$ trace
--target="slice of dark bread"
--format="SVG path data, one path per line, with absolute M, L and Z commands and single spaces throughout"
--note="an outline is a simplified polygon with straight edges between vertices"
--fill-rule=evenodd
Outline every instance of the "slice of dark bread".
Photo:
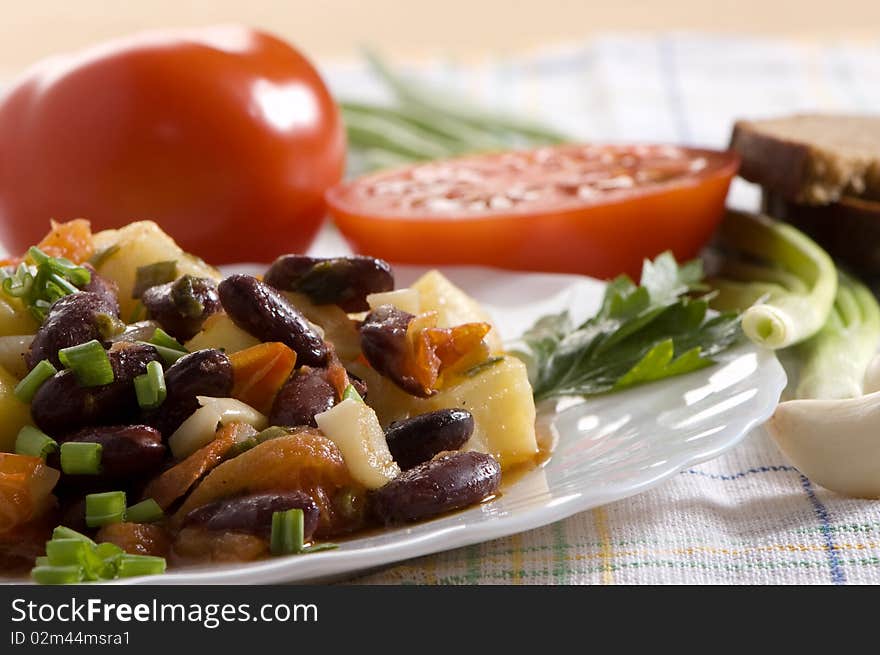
M 857 274 L 874 281 L 880 280 L 880 202 L 861 198 L 843 197 L 837 202 L 824 206 L 808 205 L 789 201 L 777 194 L 765 192 L 763 196 L 764 212 L 776 219 L 786 221 L 806 233 L 824 248 L 839 262 Z
M 739 172 L 742 177 L 785 199 L 803 204 L 818 205 L 831 203 L 845 195 L 880 198 L 880 115 L 803 114 L 764 120 L 741 120 L 734 125 L 730 146 L 742 156 L 742 164 Z

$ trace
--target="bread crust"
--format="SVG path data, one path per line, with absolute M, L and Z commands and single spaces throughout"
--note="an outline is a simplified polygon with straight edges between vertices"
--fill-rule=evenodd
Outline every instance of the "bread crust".
M 741 176 L 788 200 L 803 204 L 818 205 L 833 203 L 844 195 L 880 197 L 880 116 L 802 114 L 781 118 L 755 121 L 741 120 L 736 122 L 732 133 L 730 146 L 742 156 Z

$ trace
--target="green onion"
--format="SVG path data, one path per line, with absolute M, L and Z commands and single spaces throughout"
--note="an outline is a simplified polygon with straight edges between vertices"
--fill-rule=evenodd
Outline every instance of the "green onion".
M 302 509 L 292 509 L 284 511 L 274 512 L 272 516 L 272 522 L 270 542 L 270 550 L 273 555 L 292 554 L 301 552 L 304 544 L 304 513 Z
M 115 244 L 94 253 L 94 255 L 90 258 L 89 262 L 94 268 L 98 269 L 111 257 L 119 251 L 119 244 Z
M 98 527 L 112 523 L 121 522 L 125 519 L 126 507 L 126 493 L 120 491 L 98 493 L 86 495 L 86 525 L 90 527 Z
M 84 570 L 82 566 L 71 565 L 67 566 L 48 566 L 38 566 L 31 570 L 32 579 L 39 584 L 71 584 L 81 582 L 84 577 Z
M 352 384 L 348 384 L 344 390 L 343 395 L 343 400 L 352 399 L 360 403 L 364 403 L 363 399 Z
M 32 426 L 23 426 L 17 436 L 15 443 L 15 450 L 16 454 L 38 457 L 45 459 L 48 454 L 58 449 L 57 442 L 40 430 Z
M 39 567 L 42 566 L 49 566 L 49 558 L 45 556 L 40 556 L 35 559 L 35 566 Z
M 166 332 L 161 328 L 156 328 L 152 337 L 149 341 L 150 344 L 159 347 L 167 348 L 181 352 L 185 354 L 188 353 L 187 349 L 182 345 L 173 337 Z
M 797 354 L 802 362 L 796 394 L 798 398 L 839 399 L 856 397 L 863 394 L 863 382 L 867 368 L 876 353 L 880 336 L 880 307 L 871 292 L 865 285 L 841 271 L 837 271 L 839 282 L 834 305 L 824 327 L 814 336 L 797 347 Z
M 733 254 L 725 259 L 719 279 L 708 281 L 719 292 L 712 302 L 713 309 L 743 309 L 742 322 L 743 332 L 756 343 L 767 348 L 779 349 L 804 341 L 818 332 L 826 322 L 833 305 L 838 284 L 837 272 L 833 262 L 825 251 L 805 235 L 791 226 L 762 216 L 729 210 L 719 230 L 720 246 Z M 751 287 L 757 282 L 757 291 Z
M 61 362 L 64 366 L 72 370 L 79 384 L 84 387 L 91 387 L 109 384 L 114 381 L 114 372 L 106 350 L 98 340 L 92 340 L 86 343 L 59 350 L 58 355 Z
M 97 475 L 101 472 L 102 444 L 90 442 L 67 442 L 60 445 L 60 458 L 62 471 L 66 474 L 75 475 Z
M 143 292 L 152 287 L 173 281 L 177 276 L 177 262 L 175 260 L 157 262 L 137 268 L 132 293 L 132 298 L 137 299 L 141 298 Z
M 92 546 L 86 542 L 75 538 L 67 539 L 52 539 L 46 543 L 46 553 L 50 565 L 55 566 L 66 566 L 70 565 L 85 566 L 89 554 L 92 550 Z
M 77 539 L 85 542 L 93 546 L 97 545 L 92 539 L 83 534 L 64 526 L 58 526 L 53 530 L 52 537 L 53 540 L 69 539 Z
M 122 578 L 160 574 L 165 572 L 166 568 L 166 560 L 161 557 L 141 555 L 121 555 L 118 560 L 116 573 L 117 577 Z
M 29 403 L 42 385 L 44 383 L 58 372 L 49 360 L 45 359 L 39 362 L 15 387 L 14 394 L 21 402 Z
M 167 393 L 162 365 L 156 361 L 152 361 L 147 364 L 147 372 L 134 378 L 134 386 L 138 403 L 141 408 L 146 409 L 154 409 L 160 406 L 165 400 Z
M 187 352 L 178 350 L 160 345 L 158 345 L 148 342 L 140 341 L 141 344 L 154 347 L 164 362 L 168 366 L 172 365 L 180 358 L 187 354 Z
M 151 523 L 161 520 L 164 516 L 163 510 L 153 498 L 149 498 L 129 507 L 126 512 L 126 521 L 134 523 Z

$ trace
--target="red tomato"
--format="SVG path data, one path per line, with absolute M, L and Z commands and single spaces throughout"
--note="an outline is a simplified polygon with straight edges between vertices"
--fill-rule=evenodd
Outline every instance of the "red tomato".
M 566 145 L 525 151 L 473 156 L 382 172 L 337 185 L 327 192 L 328 207 L 342 233 L 355 250 L 399 263 L 442 265 L 469 264 L 526 270 L 579 273 L 606 279 L 623 272 L 638 277 L 643 259 L 670 249 L 680 260 L 694 257 L 710 238 L 722 216 L 729 184 L 740 163 L 736 153 L 652 145 Z
M 276 37 L 235 25 L 210 28 L 146 33 L 96 46 L 80 53 L 48 59 L 25 73 L 0 100 L 0 238 L 11 252 L 20 252 L 41 238 L 51 217 L 60 221 L 81 217 L 89 219 L 94 229 L 116 227 L 138 219 L 154 219 L 185 248 L 213 262 L 268 261 L 283 252 L 306 250 L 325 217 L 324 191 L 342 178 L 346 141 L 339 111 L 315 69 L 300 53 Z

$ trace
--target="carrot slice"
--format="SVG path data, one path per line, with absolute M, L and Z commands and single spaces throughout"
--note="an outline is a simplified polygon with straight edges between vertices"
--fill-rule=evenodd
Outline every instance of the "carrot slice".
M 37 246 L 47 254 L 54 257 L 63 257 L 77 264 L 85 263 L 94 255 L 94 245 L 89 221 L 82 219 L 76 219 L 63 223 L 51 222 L 51 230 Z
M 269 412 L 276 394 L 292 373 L 296 362 L 296 353 L 282 342 L 269 342 L 260 344 L 229 355 L 232 364 L 234 384 L 232 393 L 233 397 L 255 408 L 265 414 Z
M 154 479 L 146 487 L 142 495 L 142 499 L 153 498 L 164 511 L 177 500 L 182 497 L 207 473 L 221 463 L 234 445 L 248 435 L 256 434 L 256 430 L 247 424 L 231 423 L 220 428 L 212 441 Z

